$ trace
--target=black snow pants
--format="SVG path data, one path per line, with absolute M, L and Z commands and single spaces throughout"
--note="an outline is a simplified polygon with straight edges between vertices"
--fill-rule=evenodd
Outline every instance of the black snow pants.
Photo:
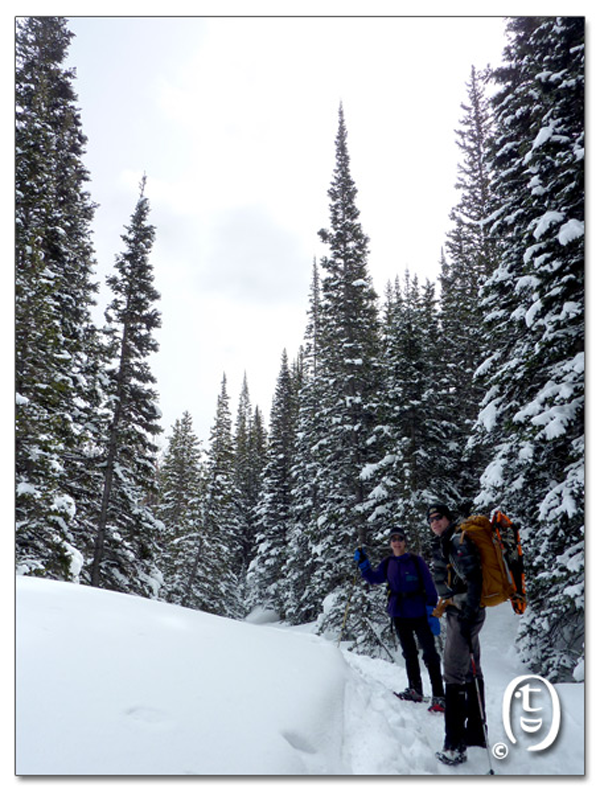
M 403 656 L 405 660 L 409 687 L 422 694 L 423 690 L 418 651 L 415 636 L 423 652 L 423 661 L 428 671 L 431 683 L 433 697 L 444 697 L 444 688 L 441 671 L 441 661 L 435 645 L 435 641 L 426 616 L 417 618 L 394 618 L 394 625 L 401 645 Z

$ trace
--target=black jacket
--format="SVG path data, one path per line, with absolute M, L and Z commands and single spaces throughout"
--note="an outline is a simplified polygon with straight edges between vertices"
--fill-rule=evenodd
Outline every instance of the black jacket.
M 461 533 L 456 531 L 456 524 L 451 523 L 441 536 L 434 538 L 432 545 L 433 569 L 433 575 L 438 595 L 444 599 L 452 597 L 455 605 L 467 616 L 474 616 L 480 608 L 482 581 L 481 563 L 478 549 L 466 536 L 461 540 Z

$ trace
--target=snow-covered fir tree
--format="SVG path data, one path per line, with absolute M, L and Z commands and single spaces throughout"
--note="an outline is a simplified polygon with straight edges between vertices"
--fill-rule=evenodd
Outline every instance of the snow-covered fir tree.
M 244 376 L 238 406 L 234 434 L 234 488 L 236 495 L 236 506 L 242 528 L 241 536 L 240 577 L 244 578 L 255 552 L 258 526 L 257 506 L 266 459 L 266 432 L 263 419 L 259 409 L 252 407 L 246 374 Z
M 325 436 L 324 419 L 320 411 L 327 385 L 322 369 L 321 309 L 321 284 L 318 266 L 314 261 L 303 346 L 298 357 L 300 372 L 298 380 L 298 410 L 294 457 L 292 467 L 292 513 L 286 570 L 285 610 L 287 619 L 294 624 L 312 621 L 320 614 L 323 600 L 328 592 L 314 587 L 314 573 L 319 561 L 320 522 L 321 504 L 325 485 L 322 480 L 323 464 L 320 456 L 325 447 L 323 441 Z
M 149 221 L 149 202 L 144 193 L 145 176 L 140 186 L 140 194 L 129 225 L 122 236 L 124 251 L 116 257 L 115 272 L 106 279 L 114 296 L 105 312 L 106 324 L 105 329 L 106 341 L 112 365 L 108 368 L 107 407 L 109 418 L 105 448 L 100 464 L 104 475 L 91 573 L 92 585 L 116 590 L 155 596 L 160 585 L 160 575 L 156 566 L 162 525 L 155 519 L 147 502 L 148 495 L 156 486 L 155 466 L 158 449 L 154 439 L 162 430 L 158 422 L 160 415 L 149 358 L 159 348 L 152 332 L 160 326 L 160 314 L 155 305 L 160 296 L 153 284 L 154 276 L 150 256 L 156 231 Z
M 496 265 L 495 244 L 484 221 L 488 216 L 490 209 L 490 169 L 488 150 L 493 131 L 493 119 L 486 90 L 487 75 L 472 67 L 469 81 L 466 85 L 467 91 L 467 101 L 461 104 L 462 116 L 459 127 L 456 131 L 458 148 L 460 153 L 457 181 L 455 187 L 459 192 L 459 200 L 450 213 L 452 227 L 447 236 L 445 248 L 452 262 L 453 285 L 464 293 L 464 301 L 476 299 L 476 293 L 473 289 L 473 281 L 480 281 L 494 270 Z
M 154 511 L 165 527 L 161 543 L 161 569 L 164 581 L 160 597 L 176 604 L 182 604 L 188 588 L 192 568 L 203 527 L 203 502 L 204 492 L 202 448 L 193 428 L 193 422 L 190 413 L 186 411 L 181 418 L 175 421 L 164 458 L 160 466 L 159 477 L 159 499 Z
M 243 523 L 236 507 L 236 494 L 234 477 L 234 444 L 232 432 L 232 421 L 227 388 L 227 377 L 223 375 L 214 422 L 211 430 L 207 454 L 203 516 L 203 528 L 199 536 L 184 601 L 185 605 L 219 615 L 238 618 L 245 612 L 242 598 L 244 585 L 240 572 L 241 568 Z
M 363 509 L 366 493 L 361 472 L 374 459 L 373 432 L 376 421 L 376 397 L 379 387 L 379 331 L 377 299 L 368 270 L 368 239 L 361 226 L 356 200 L 357 189 L 351 175 L 344 114 L 341 105 L 339 110 L 334 174 L 328 194 L 330 199 L 330 228 L 321 230 L 320 237 L 330 250 L 321 260 L 320 366 L 319 377 L 323 385 L 317 418 L 321 435 L 317 440 L 320 471 L 320 489 L 319 512 L 316 522 L 317 532 L 311 539 L 318 555 L 312 582 L 313 591 L 327 595 L 319 629 L 339 629 L 346 606 L 348 582 L 353 573 L 352 555 L 357 544 L 366 544 L 367 524 Z M 381 608 L 377 606 L 371 619 L 371 600 L 361 586 L 352 600 L 351 636 L 355 645 L 366 648 L 376 645 L 379 639 L 373 621 L 381 616 Z
M 249 571 L 250 605 L 260 604 L 277 612 L 281 618 L 285 617 L 286 564 L 288 553 L 292 515 L 292 467 L 294 458 L 297 417 L 297 393 L 286 353 L 284 349 L 271 409 L 265 470 L 257 509 L 258 525 L 256 556 Z
M 362 509 L 370 524 L 382 526 L 379 538 L 385 533 L 385 526 L 399 525 L 399 515 L 401 483 L 403 479 L 403 445 L 404 441 L 399 432 L 398 417 L 400 406 L 400 399 L 398 391 L 401 381 L 401 374 L 397 361 L 399 350 L 398 342 L 399 314 L 402 304 L 402 298 L 399 278 L 397 276 L 394 283 L 388 282 L 381 317 L 381 340 L 382 384 L 379 396 L 378 422 L 374 429 L 374 435 L 377 439 L 378 458 L 371 464 L 364 467 L 361 473 L 366 492 L 366 497 Z
M 441 374 L 442 370 L 438 312 L 434 285 L 427 281 L 422 287 L 416 276 L 411 277 L 407 270 L 402 285 L 399 279 L 388 285 L 383 315 L 383 337 L 381 351 L 383 378 L 378 413 L 380 421 L 376 430 L 380 455 L 377 461 L 363 470 L 363 479 L 369 487 L 369 495 L 365 505 L 373 519 L 378 517 L 383 529 L 395 526 L 405 529 L 412 549 L 421 552 L 428 549 L 430 541 L 429 530 L 424 519 L 426 504 L 435 499 L 451 500 L 455 495 L 452 479 L 446 476 L 452 431 Z M 381 530 L 379 538 L 384 541 L 386 530 Z
M 86 140 L 83 133 L 73 85 L 74 72 L 63 67 L 72 35 L 61 17 L 29 17 L 16 22 L 16 148 L 15 171 L 16 190 L 15 327 L 16 447 L 16 558 L 19 572 L 77 580 L 90 539 L 89 514 L 95 500 L 89 491 L 94 468 L 91 462 L 100 430 L 98 418 L 100 351 L 90 312 L 97 286 L 93 281 L 94 258 L 89 236 L 95 208 L 87 191 L 88 174 L 83 164 Z
M 477 493 L 479 477 L 483 471 L 482 449 L 477 453 L 467 442 L 479 411 L 479 405 L 484 394 L 481 384 L 473 379 L 474 372 L 482 362 L 483 351 L 481 341 L 483 313 L 479 298 L 479 290 L 485 278 L 495 269 L 497 262 L 495 243 L 485 222 L 491 211 L 490 167 L 488 153 L 492 135 L 492 116 L 486 91 L 486 76 L 472 68 L 470 80 L 467 84 L 467 101 L 461 105 L 463 113 L 457 133 L 457 143 L 460 154 L 456 187 L 460 197 L 450 213 L 451 226 L 440 263 L 440 320 L 444 344 L 440 351 L 443 357 L 440 385 L 445 394 L 444 400 L 448 425 L 451 429 L 446 450 L 447 478 L 455 481 L 455 491 L 446 493 L 447 499 L 460 512 L 464 512 Z
M 499 91 L 493 99 L 496 118 L 492 187 L 496 204 L 489 231 L 499 240 L 500 262 L 483 289 L 483 304 L 486 311 L 488 356 L 478 371 L 487 390 L 478 421 L 483 443 L 494 448 L 481 481 L 480 505 L 487 508 L 501 506 L 521 522 L 530 602 L 520 627 L 520 650 L 531 668 L 553 680 L 568 679 L 581 656 L 584 627 L 583 595 L 584 379 L 584 18 L 531 17 L 511 19 L 504 65 L 494 72 Z
M 405 362 L 403 368 L 404 395 L 399 417 L 401 426 L 405 424 L 404 435 L 408 442 L 403 459 L 404 473 L 401 516 L 400 520 L 409 530 L 413 528 L 417 551 L 427 554 L 431 539 L 430 529 L 425 520 L 424 505 L 441 498 L 449 503 L 456 498 L 457 469 L 448 470 L 448 456 L 452 453 L 454 418 L 448 414 L 448 396 L 452 386 L 446 388 L 442 374 L 444 367 L 443 352 L 445 340 L 440 333 L 438 302 L 433 284 L 428 280 L 421 286 L 415 278 L 411 290 L 413 294 L 408 327 L 405 318 L 403 322 L 406 331 Z

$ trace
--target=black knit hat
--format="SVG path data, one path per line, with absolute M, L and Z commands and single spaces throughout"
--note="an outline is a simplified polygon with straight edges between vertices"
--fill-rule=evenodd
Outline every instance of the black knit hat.
M 443 517 L 446 517 L 450 521 L 452 521 L 452 514 L 450 510 L 446 504 L 437 503 L 430 506 L 427 511 L 427 518 L 428 522 L 431 515 L 435 514 L 439 514 Z
M 388 538 L 391 542 L 392 537 L 397 536 L 398 536 L 405 541 L 406 541 L 406 536 L 405 532 L 401 529 L 392 529 L 389 533 Z

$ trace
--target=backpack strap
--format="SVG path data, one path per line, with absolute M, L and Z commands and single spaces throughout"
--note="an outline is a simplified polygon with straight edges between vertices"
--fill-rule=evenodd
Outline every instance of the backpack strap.
M 425 586 L 417 554 L 411 551 L 410 554 L 414 564 L 421 587 L 421 593 L 426 596 L 427 592 Z
M 388 572 L 389 564 L 391 557 L 390 555 L 386 556 L 383 561 L 384 565 L 384 570 L 386 577 L 386 599 L 389 600 L 392 594 L 392 592 L 388 577 L 387 576 Z

